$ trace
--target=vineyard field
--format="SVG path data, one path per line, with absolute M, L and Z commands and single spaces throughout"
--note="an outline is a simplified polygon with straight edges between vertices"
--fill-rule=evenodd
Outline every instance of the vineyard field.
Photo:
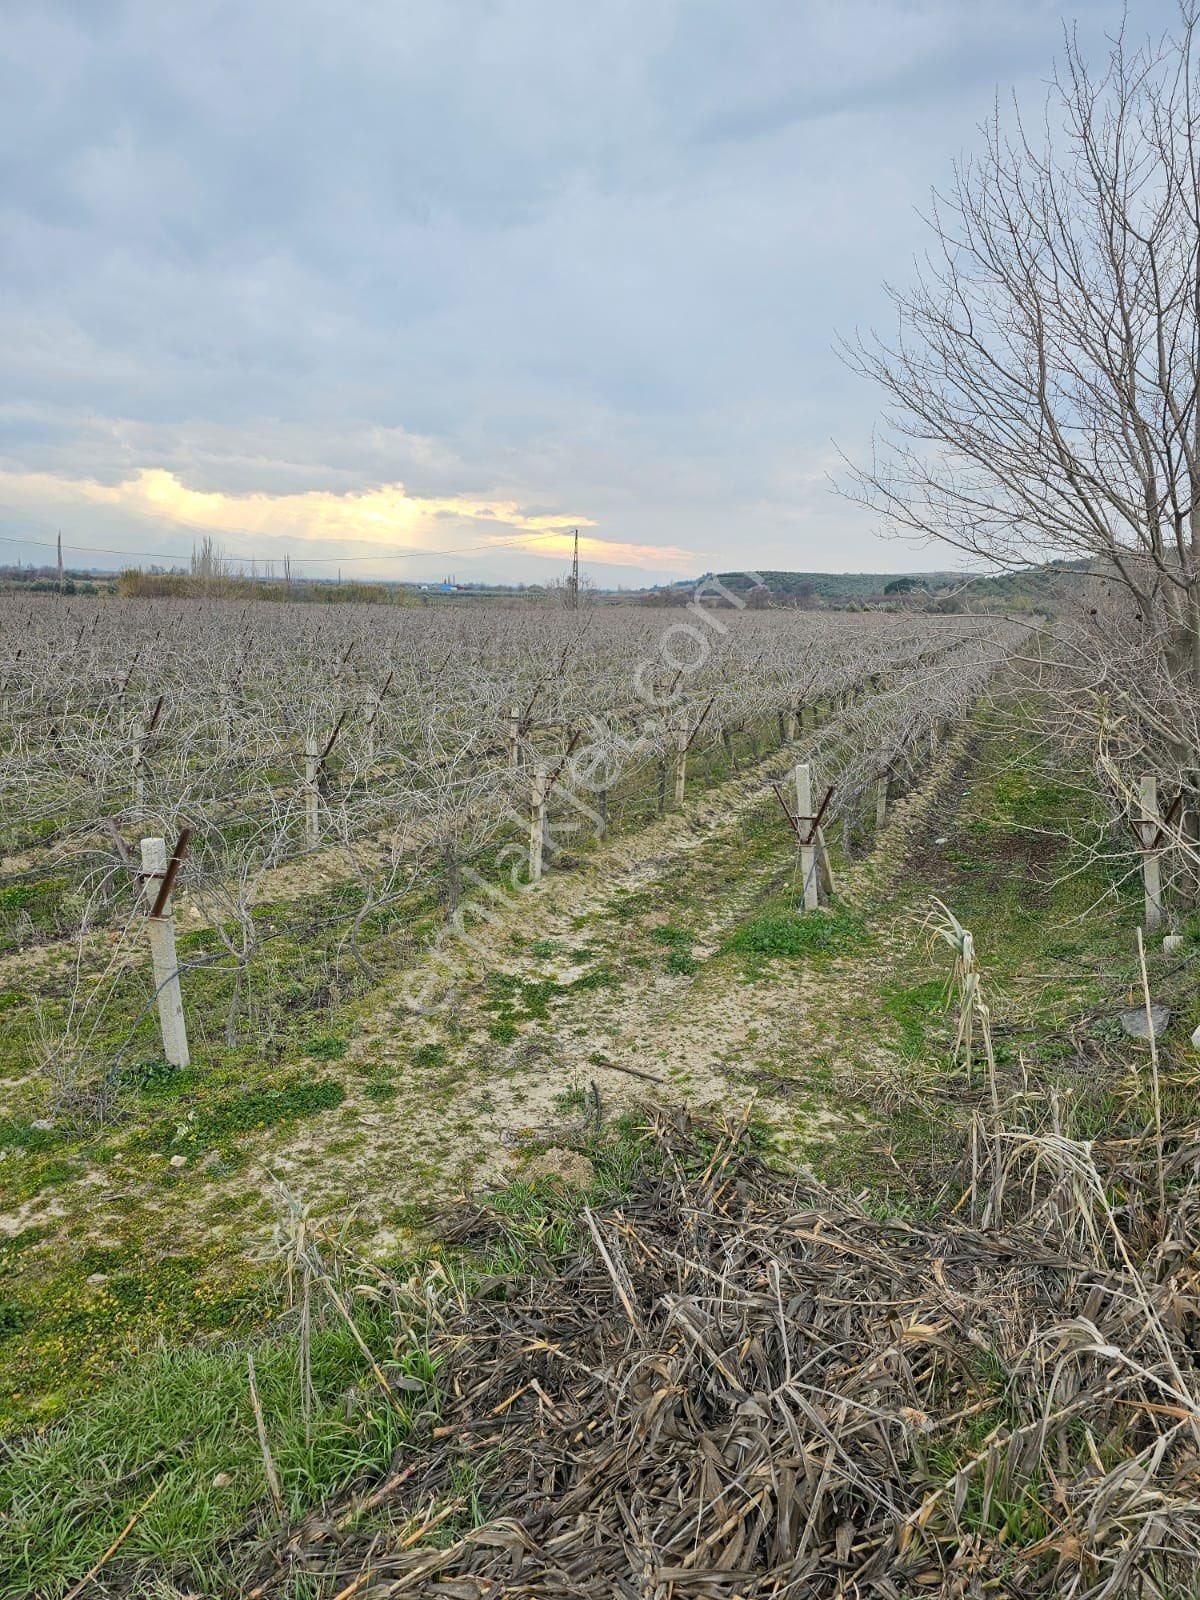
M 620 1013 L 627 959 L 685 987 L 700 963 L 695 933 L 664 921 L 644 955 L 607 948 L 657 856 L 729 834 L 762 839 L 796 865 L 787 822 L 770 788 L 804 758 L 829 799 L 822 824 L 840 858 L 870 836 L 881 774 L 896 795 L 917 784 L 1003 661 L 1018 631 L 998 618 L 822 617 L 695 608 L 681 619 L 626 610 L 447 613 L 346 606 L 323 618 L 304 606 L 47 600 L 4 602 L 0 991 L 6 1038 L 1 1135 L 9 1249 L 21 1255 L 20 1341 L 8 1341 L 7 1405 L 14 1418 L 51 1414 L 154 1333 L 220 1330 L 268 1314 L 269 1276 L 254 1261 L 286 1185 L 324 1211 L 355 1206 L 357 1233 L 383 1247 L 406 1237 L 453 1192 L 511 1174 L 595 1080 L 608 1103 L 630 1103 L 649 1086 L 618 1018 L 546 1051 L 535 1036 L 567 1003 Z M 165 1059 L 139 841 L 187 842 L 170 894 L 187 1063 Z M 680 1062 L 650 1077 L 657 1092 L 719 1105 L 731 1091 L 718 1068 Z M 531 883 L 531 788 L 545 789 L 543 877 Z M 515 975 L 516 949 L 547 952 L 544 973 Z M 833 909 L 820 923 L 828 937 L 847 917 Z
M 6 601 L 0 985 L 4 1046 L 0 1114 L 0 1410 L 20 1444 L 11 1461 L 13 1594 L 60 1591 L 134 1519 L 125 1572 L 191 1569 L 217 1592 L 237 1592 L 258 1543 L 219 1554 L 241 1525 L 264 1517 L 264 1461 L 245 1376 L 252 1355 L 285 1514 L 302 1520 L 323 1497 L 378 1478 L 441 1391 L 428 1346 L 403 1328 L 497 1272 L 541 1270 L 578 1231 L 580 1195 L 620 1195 L 644 1162 L 654 1117 L 686 1113 L 743 1130 L 784 1174 L 810 1172 L 883 1218 L 941 1214 L 982 1092 L 956 1036 L 955 968 L 934 929 L 974 928 L 984 950 L 996 1068 L 1014 1101 L 1060 1096 L 1089 1127 L 1113 1102 L 1112 1073 L 1097 1069 L 1082 1100 L 1070 1049 L 1092 1061 L 1136 982 L 1131 931 L 1141 909 L 1136 855 L 1120 848 L 1086 753 L 1052 735 L 1036 634 L 1005 616 L 822 615 L 788 610 L 409 611 L 222 603 L 47 599 Z M 507 1231 L 491 1257 L 458 1242 L 484 1196 Z M 164 1502 L 140 1513 L 137 1485 L 169 1456 Z M 389 1388 L 383 1409 L 360 1398 L 376 1367 Z M 123 1490 L 98 1504 L 118 1463 Z M 63 1454 L 87 1464 L 79 1488 Z

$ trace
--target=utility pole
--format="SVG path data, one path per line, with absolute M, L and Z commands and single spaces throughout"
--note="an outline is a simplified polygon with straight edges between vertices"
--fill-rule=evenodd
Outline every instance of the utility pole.
M 572 573 L 569 582 L 568 608 L 574 611 L 579 609 L 579 564 L 578 529 L 574 533 Z
M 60 595 L 64 587 L 64 572 L 61 533 L 59 530 L 57 537 L 57 570 L 58 588 Z

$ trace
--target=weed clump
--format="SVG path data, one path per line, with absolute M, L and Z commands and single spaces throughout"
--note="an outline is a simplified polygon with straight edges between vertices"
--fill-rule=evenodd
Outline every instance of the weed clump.
M 862 918 L 846 908 L 835 907 L 827 910 L 800 914 L 793 908 L 766 911 L 740 926 L 725 943 L 725 951 L 748 957 L 748 975 L 756 976 L 764 961 L 833 956 L 861 948 L 866 935 Z

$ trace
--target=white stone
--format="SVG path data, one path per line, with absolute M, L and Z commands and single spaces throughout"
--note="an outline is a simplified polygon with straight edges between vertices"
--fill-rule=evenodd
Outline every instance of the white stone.
M 188 1158 L 180 1153 L 170 1158 L 170 1165 L 172 1168 L 179 1169 L 187 1165 Z

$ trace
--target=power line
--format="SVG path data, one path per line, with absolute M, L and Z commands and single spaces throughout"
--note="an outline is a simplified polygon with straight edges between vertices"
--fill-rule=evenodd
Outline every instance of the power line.
M 493 550 L 521 549 L 521 544 L 538 539 L 567 537 L 566 529 L 507 535 L 508 542 L 492 541 L 488 543 L 450 549 L 429 549 L 418 547 L 395 549 L 355 556 L 349 555 L 322 558 L 297 555 L 291 551 L 265 555 L 222 555 L 222 560 L 265 565 L 281 562 L 287 554 L 308 565 L 335 565 L 349 562 L 406 559 L 419 556 L 437 557 Z M 82 546 L 63 542 L 62 549 L 88 554 L 101 554 L 159 561 L 182 562 L 188 559 L 186 555 L 139 550 L 124 550 L 107 547 Z M 0 535 L 0 542 L 50 549 L 56 548 L 55 542 L 39 540 L 23 536 Z

